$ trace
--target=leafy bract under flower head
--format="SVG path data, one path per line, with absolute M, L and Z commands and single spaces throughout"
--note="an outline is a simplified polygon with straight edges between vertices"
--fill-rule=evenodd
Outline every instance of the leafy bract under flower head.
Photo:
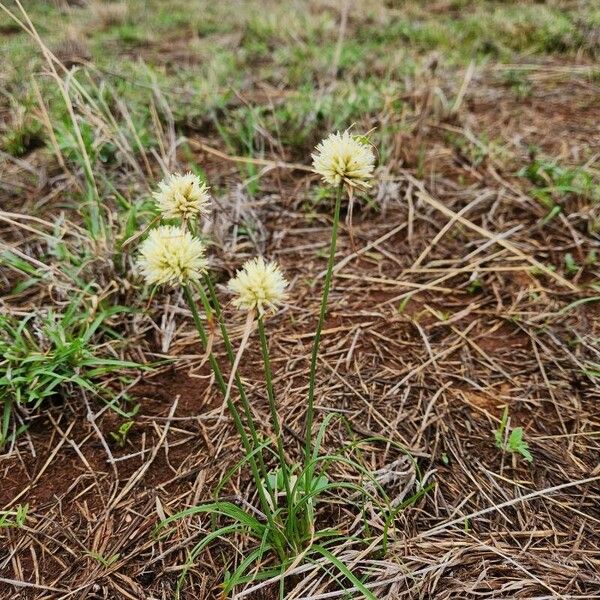
M 261 256 L 247 261 L 231 280 L 228 285 L 229 289 L 237 295 L 233 301 L 234 305 L 240 309 L 251 310 L 256 309 L 260 315 L 264 314 L 266 309 L 275 310 L 286 298 L 285 290 L 288 284 L 276 262 L 266 262 Z
M 354 136 L 347 131 L 342 133 L 338 132 L 330 135 L 316 146 L 316 152 L 312 154 L 314 171 L 322 176 L 324 181 L 334 186 L 338 186 L 343 182 L 352 187 L 356 186 L 365 188 L 370 186 L 368 180 L 373 177 L 375 157 L 371 147 L 361 136 Z
M 208 188 L 197 176 L 190 172 L 184 175 L 176 174 L 167 175 L 159 184 L 159 190 L 153 194 L 154 198 L 163 217 L 169 219 L 181 218 L 183 221 L 208 214 L 210 203 Z
M 151 230 L 148 236 L 141 245 L 138 263 L 140 269 L 148 284 L 182 284 L 192 280 L 197 280 L 207 269 L 207 262 L 205 258 L 205 245 L 201 240 L 191 235 L 188 231 L 178 227 L 166 225 Z

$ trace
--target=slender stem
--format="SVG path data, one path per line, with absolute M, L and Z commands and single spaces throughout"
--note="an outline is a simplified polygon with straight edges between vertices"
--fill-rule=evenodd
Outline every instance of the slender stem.
M 201 339 L 202 344 L 205 350 L 208 348 L 208 338 L 203 324 L 199 314 L 190 289 L 186 284 L 183 288 L 186 300 L 192 314 L 195 325 Z M 214 373 L 219 390 L 224 394 L 226 390 L 226 385 L 219 366 L 212 352 L 209 355 L 209 362 Z
M 340 184 L 337 189 L 333 221 L 329 254 L 321 304 L 319 317 L 314 339 L 312 350 L 309 377 L 309 383 L 306 418 L 305 447 L 305 467 L 306 471 L 305 484 L 305 493 L 309 493 L 309 485 L 312 478 L 312 469 L 307 467 L 310 463 L 311 458 L 312 438 L 312 428 L 314 416 L 314 401 L 316 378 L 316 371 L 320 341 L 327 310 L 328 297 L 332 279 L 337 242 L 337 235 L 338 231 L 343 184 Z
M 249 461 L 249 462 L 257 487 L 262 508 L 270 525 L 274 531 L 278 531 L 273 520 L 269 503 L 266 497 L 261 477 L 253 457 Z M 208 338 L 200 317 L 189 286 L 185 285 L 183 287 L 185 297 L 192 314 L 195 325 L 205 349 L 208 349 Z M 245 431 L 238 410 L 230 399 L 227 402 L 228 409 L 233 417 L 236 428 L 241 438 L 244 449 L 247 455 L 253 451 Z M 227 387 L 219 366 L 213 353 L 209 352 L 209 362 L 215 376 L 217 384 L 222 394 L 225 395 Z M 279 543 L 281 555 L 283 551 Z M 275 538 L 279 541 L 278 534 Z
M 275 395 L 272 380 L 272 373 L 267 339 L 263 317 L 259 315 L 258 320 L 258 329 L 260 338 L 268 400 L 270 409 L 272 423 L 275 433 L 276 438 L 278 455 L 283 478 L 288 506 L 292 500 L 288 474 L 288 469 L 283 444 L 283 438 L 276 403 Z
M 232 367 L 235 361 L 235 356 L 229 335 L 222 316 L 222 311 L 217 294 L 210 276 L 206 273 L 205 280 L 207 285 L 214 310 L 221 332 L 229 362 Z M 259 446 L 258 436 L 249 402 L 239 373 L 236 370 L 235 377 L 236 387 L 238 391 L 252 440 L 255 448 Z M 276 498 L 268 477 L 268 471 L 265 464 L 263 455 L 261 450 L 257 455 L 259 465 L 266 488 L 273 501 L 273 506 L 276 506 Z M 198 285 L 198 287 L 202 302 L 207 310 L 211 310 L 211 305 L 207 297 L 204 289 L 202 285 Z
M 313 344 L 311 358 L 309 378 L 308 403 L 306 422 L 306 432 L 305 455 L 308 462 L 310 456 L 312 431 L 312 425 L 314 414 L 314 401 L 316 373 L 316 368 L 321 335 L 327 311 L 328 298 L 333 274 L 333 268 L 336 250 L 340 211 L 343 185 L 340 185 L 337 189 L 333 223 L 331 237 L 330 248 L 324 285 L 318 322 Z

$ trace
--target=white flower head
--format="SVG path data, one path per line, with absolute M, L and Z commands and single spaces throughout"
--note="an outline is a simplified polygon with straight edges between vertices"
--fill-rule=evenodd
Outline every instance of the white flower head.
M 208 266 L 205 256 L 205 245 L 201 240 L 191 235 L 188 231 L 178 227 L 167 225 L 152 229 L 147 238 L 142 242 L 138 259 L 138 265 L 148 284 L 167 284 L 175 285 L 198 279 L 206 271 Z
M 285 301 L 286 295 L 285 291 L 288 284 L 276 262 L 267 262 L 261 257 L 257 257 L 246 262 L 241 269 L 236 272 L 236 276 L 229 281 L 228 287 L 237 297 L 232 301 L 238 309 L 251 310 L 256 309 L 262 317 L 266 309 L 275 310 L 278 305 Z
M 163 217 L 168 219 L 181 218 L 183 221 L 208 214 L 210 205 L 209 188 L 195 175 L 190 172 L 184 175 L 178 174 L 167 175 L 159 184 L 159 190 L 153 194 L 154 198 Z
M 373 177 L 375 157 L 371 146 L 359 136 L 351 135 L 348 130 L 342 133 L 338 132 L 331 134 L 316 146 L 316 152 L 312 154 L 314 171 L 322 176 L 325 182 L 334 186 L 338 186 L 343 182 L 350 186 L 369 187 L 368 180 Z

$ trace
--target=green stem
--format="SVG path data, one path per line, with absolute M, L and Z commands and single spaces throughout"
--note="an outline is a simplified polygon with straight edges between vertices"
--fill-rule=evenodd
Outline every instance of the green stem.
M 208 338 L 203 324 L 199 314 L 190 289 L 186 284 L 183 287 L 186 300 L 192 314 L 195 325 L 201 339 L 202 345 L 206 351 L 208 347 Z M 221 393 L 225 394 L 226 390 L 226 385 L 219 366 L 212 352 L 209 355 L 209 362 L 215 376 L 217 384 Z
M 274 531 L 279 531 L 273 520 L 269 503 L 266 497 L 261 477 L 253 457 L 249 462 L 257 488 L 262 508 L 270 525 Z M 205 350 L 208 348 L 208 338 L 200 317 L 189 286 L 185 285 L 183 287 L 186 300 L 192 314 L 195 325 L 200 337 Z M 250 454 L 253 451 L 251 446 L 241 420 L 239 413 L 232 401 L 229 398 L 227 402 L 228 409 L 233 417 L 236 428 L 241 438 L 246 454 Z M 209 362 L 215 376 L 217 384 L 222 394 L 226 394 L 227 386 L 223 377 L 219 366 L 212 351 L 209 355 Z M 284 553 L 277 534 L 278 546 L 278 550 L 283 557 Z
M 258 320 L 258 329 L 260 338 L 265 377 L 268 398 L 273 428 L 275 432 L 277 447 L 287 500 L 287 504 L 290 505 L 292 500 L 288 474 L 288 469 L 283 444 L 283 438 L 276 403 L 274 390 L 272 380 L 272 373 L 267 339 L 263 317 L 259 315 Z
M 207 271 L 204 277 L 210 292 L 211 297 L 226 349 L 229 362 L 233 366 L 235 360 L 233 349 L 222 318 L 222 312 L 218 298 L 209 274 Z M 237 390 L 240 396 L 245 416 L 252 440 L 255 449 L 259 446 L 258 436 L 247 397 L 239 374 L 237 370 L 234 376 Z M 261 473 L 268 492 L 273 502 L 274 507 L 276 503 L 276 499 L 268 478 L 268 471 L 265 464 L 262 451 L 258 453 L 258 460 Z M 208 317 L 212 317 L 213 310 L 201 283 L 198 283 L 197 287 L 205 310 Z M 187 226 L 189 232 L 195 236 L 198 225 L 197 221 L 188 220 L 183 226 Z
M 209 290 L 210 297 L 215 314 L 218 321 L 226 352 L 230 365 L 234 366 L 235 356 L 231 342 L 222 315 L 222 311 L 217 294 L 210 276 L 206 273 L 205 281 Z M 239 373 L 236 371 L 234 378 L 250 433 L 255 448 L 259 446 L 258 436 L 249 402 Z M 273 501 L 273 506 L 276 506 L 276 499 L 271 485 L 268 478 L 268 471 L 265 464 L 262 452 L 257 455 L 260 468 L 267 490 Z M 202 285 L 198 285 L 199 292 L 204 306 L 210 312 L 211 306 Z
M 305 447 L 305 467 L 306 471 L 305 486 L 305 493 L 309 492 L 313 469 L 307 467 L 310 463 L 311 458 L 312 438 L 312 428 L 314 417 L 314 400 L 316 380 L 316 371 L 320 341 L 327 310 L 328 297 L 331 285 L 337 243 L 337 239 L 343 184 L 340 184 L 337 189 L 332 230 L 329 254 L 318 322 L 313 344 L 311 358 L 309 377 L 309 383 L 306 418 Z

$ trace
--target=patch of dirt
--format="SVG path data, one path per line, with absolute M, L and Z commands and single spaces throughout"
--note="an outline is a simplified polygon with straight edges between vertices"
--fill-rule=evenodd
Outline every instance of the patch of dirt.
M 538 146 L 545 155 L 555 157 L 562 156 L 566 162 L 583 162 L 588 158 L 580 153 L 583 149 L 592 154 L 600 149 L 600 105 L 597 86 L 581 77 L 571 76 L 568 71 L 571 67 L 558 64 L 549 64 L 545 73 L 543 66 L 531 72 L 521 71 L 520 76 L 528 87 L 527 95 L 523 98 L 509 86 L 488 90 L 485 95 L 474 93 L 469 100 L 469 118 L 474 129 L 487 132 L 490 139 L 501 138 L 511 145 L 517 144 L 526 150 L 530 146 Z M 585 70 L 586 66 L 582 65 L 581 69 Z

